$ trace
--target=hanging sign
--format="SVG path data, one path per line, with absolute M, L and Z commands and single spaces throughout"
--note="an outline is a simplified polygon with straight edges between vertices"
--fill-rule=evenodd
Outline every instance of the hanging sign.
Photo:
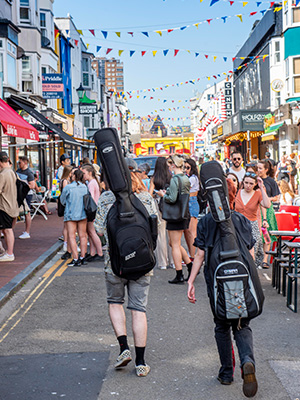
M 62 74 L 50 73 L 52 74 L 42 74 L 42 95 L 44 99 L 62 99 L 64 96 L 64 88 Z
M 98 110 L 97 108 L 97 104 L 91 104 L 79 103 L 79 114 L 83 115 L 87 115 L 96 114 Z

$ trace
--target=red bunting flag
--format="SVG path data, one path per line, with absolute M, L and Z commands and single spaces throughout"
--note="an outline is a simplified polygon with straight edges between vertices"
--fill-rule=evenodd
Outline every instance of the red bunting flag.
M 233 74 L 233 71 L 229 70 L 231 71 L 228 71 L 228 72 Z
M 270 8 L 272 8 L 274 6 L 275 2 L 270 2 Z
M 208 24 L 210 25 L 210 22 L 213 20 L 211 19 L 207 19 Z
M 232 60 L 233 63 L 236 59 L 236 57 L 233 57 Z
M 89 31 L 93 34 L 91 35 L 95 36 L 95 30 L 93 29 L 89 29 Z
M 251 16 L 255 15 L 257 12 L 251 12 L 250 15 Z
M 150 97 L 150 100 L 154 98 L 152 97 Z
M 133 38 L 134 32 L 128 32 L 128 34 L 130 34 Z
M 169 33 L 173 31 L 173 29 L 168 29 L 167 32 Z
M 144 56 L 146 53 L 146 51 L 141 51 L 141 55 Z
M 208 59 L 208 55 L 204 55 L 206 59 Z
M 78 43 L 79 41 L 75 39 L 74 42 L 75 40 L 75 45 L 78 46 Z
M 217 76 L 213 75 L 214 78 L 217 79 Z
M 108 48 L 106 52 L 106 55 L 110 53 L 113 49 L 112 48 Z
M 174 52 L 174 57 L 178 54 L 179 50 L 180 49 L 175 49 Z
M 230 2 L 231 7 L 234 3 L 234 1 L 230 1 Z
M 161 90 L 164 90 L 162 89 L 164 88 L 160 87 Z

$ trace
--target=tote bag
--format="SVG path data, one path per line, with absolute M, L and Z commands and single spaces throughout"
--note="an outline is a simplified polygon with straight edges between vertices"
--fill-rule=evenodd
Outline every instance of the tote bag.
M 190 197 L 189 193 L 183 194 L 181 193 L 182 189 L 182 185 L 181 180 L 179 177 L 177 177 L 179 186 L 178 191 L 178 195 L 175 203 L 166 203 L 163 199 L 162 206 L 162 217 L 165 221 L 170 222 L 180 222 L 185 220 L 189 218 L 189 214 L 188 210 L 189 204 L 189 197 Z

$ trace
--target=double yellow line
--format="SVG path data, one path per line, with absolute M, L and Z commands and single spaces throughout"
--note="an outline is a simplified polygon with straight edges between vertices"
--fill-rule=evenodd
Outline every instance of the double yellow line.
M 18 308 L 6 321 L 0 328 L 0 344 L 19 323 L 32 307 L 38 299 L 44 292 L 47 288 L 53 281 L 56 277 L 60 277 L 63 273 L 68 267 L 67 264 L 69 260 L 63 261 L 59 260 L 42 276 L 42 280 Z M 3 336 L 1 336 L 3 331 L 7 328 L 9 324 L 16 316 L 18 318 L 9 329 Z M 28 302 L 32 299 L 31 303 Z M 42 289 L 39 291 L 40 287 Z

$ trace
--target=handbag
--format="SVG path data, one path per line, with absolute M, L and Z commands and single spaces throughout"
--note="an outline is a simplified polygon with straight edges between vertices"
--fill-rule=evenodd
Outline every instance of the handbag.
M 175 203 L 168 203 L 163 200 L 162 205 L 162 217 L 165 221 L 170 222 L 181 222 L 189 218 L 189 197 L 190 197 L 189 193 L 183 194 L 181 193 L 182 187 L 181 179 L 177 176 L 179 185 L 177 198 Z
M 85 211 L 87 216 L 87 220 L 88 222 L 92 222 L 95 218 L 96 217 L 97 205 L 93 199 L 88 189 L 88 193 L 83 196 L 84 208 Z

